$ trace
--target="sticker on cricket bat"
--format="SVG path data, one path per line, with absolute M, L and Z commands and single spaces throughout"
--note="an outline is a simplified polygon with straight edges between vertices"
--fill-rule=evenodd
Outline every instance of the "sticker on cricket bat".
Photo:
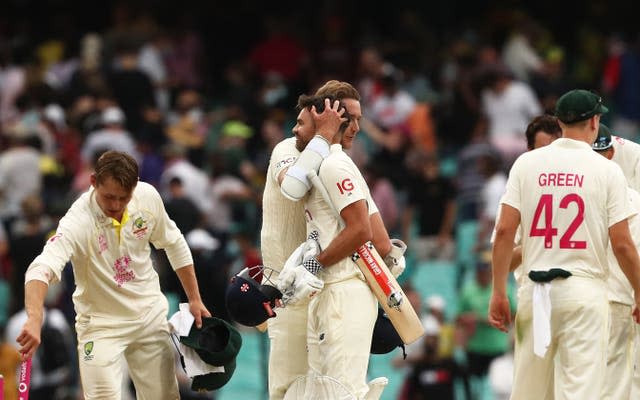
M 420 338 L 424 333 L 424 328 L 415 311 L 409 301 L 405 301 L 405 295 L 402 289 L 393 276 L 375 248 L 369 241 L 358 248 L 356 253 L 353 254 L 352 259 L 363 274 L 376 298 L 391 321 L 394 327 L 405 344 L 409 344 Z

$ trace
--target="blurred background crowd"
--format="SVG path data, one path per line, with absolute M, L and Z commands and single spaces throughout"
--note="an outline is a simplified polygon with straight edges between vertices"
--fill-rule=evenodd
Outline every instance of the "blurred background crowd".
M 228 278 L 242 267 L 260 264 L 261 197 L 271 149 L 292 132 L 297 96 L 312 91 L 329 79 L 347 80 L 360 90 L 365 119 L 351 155 L 364 172 L 389 232 L 409 244 L 408 268 L 400 280 L 423 316 L 427 337 L 411 346 L 407 360 L 389 357 L 376 361 L 380 371 L 396 376 L 384 399 L 504 398 L 509 392 L 511 338 L 485 323 L 491 282 L 486 251 L 510 163 L 527 148 L 523 131 L 534 116 L 551 112 L 559 95 L 572 88 L 587 88 L 601 93 L 612 112 L 604 120 L 617 135 L 636 141 L 640 138 L 640 43 L 628 1 L 603 1 L 525 4 L 517 1 L 360 4 L 353 2 L 231 2 L 157 1 L 103 2 L 10 0 L 3 3 L 0 19 L 0 327 L 5 327 L 0 366 L 6 369 L 23 319 L 23 274 L 74 199 L 88 188 L 93 161 L 107 148 L 133 153 L 141 166 L 140 179 L 159 188 L 168 212 L 186 236 L 193 253 L 204 302 L 215 315 L 226 319 L 224 291 Z M 47 338 L 56 344 L 43 347 L 33 380 L 34 398 L 77 398 L 72 304 L 73 274 L 67 267 L 65 280 L 48 294 Z M 175 308 L 184 295 L 162 252 L 156 253 L 156 263 L 163 290 Z M 248 344 L 253 340 L 263 366 L 266 350 L 258 332 L 244 331 Z M 242 381 L 243 369 L 262 370 L 240 362 L 231 384 Z M 266 399 L 263 372 L 255 394 L 245 398 Z M 184 398 L 224 398 L 224 392 L 200 395 L 184 391 Z

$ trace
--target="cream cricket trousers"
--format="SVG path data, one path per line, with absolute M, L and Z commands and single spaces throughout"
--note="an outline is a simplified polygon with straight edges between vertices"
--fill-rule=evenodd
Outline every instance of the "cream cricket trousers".
M 610 327 L 608 347 L 606 375 L 602 399 L 607 400 L 630 399 L 632 378 L 634 365 L 635 337 L 635 323 L 632 316 L 632 306 L 615 302 L 609 302 Z
M 634 356 L 634 370 L 632 380 L 631 399 L 635 399 L 640 398 L 640 325 L 635 324 L 635 330 L 636 334 Z
M 180 399 L 175 372 L 175 356 L 169 335 L 167 318 L 168 308 L 167 300 L 163 298 L 151 307 L 143 317 L 135 320 L 123 320 L 92 316 L 80 317 L 76 323 L 80 375 L 85 400 L 121 400 L 122 365 L 121 358 L 123 355 L 127 363 L 130 375 L 135 387 L 138 400 L 169 400 Z
M 543 400 L 547 399 L 564 400 L 600 400 L 605 379 L 606 357 L 609 332 L 609 305 L 604 281 L 596 279 L 573 276 L 566 279 L 557 279 L 551 282 L 550 298 L 552 307 L 551 316 L 551 342 L 543 359 L 533 354 L 532 300 L 533 284 L 530 280 L 520 289 L 516 322 L 514 364 L 514 381 L 511 400 Z
M 344 281 L 326 284 L 323 290 L 310 301 L 307 343 L 309 351 L 309 366 L 311 375 L 327 376 L 336 380 L 358 399 L 364 397 L 369 389 L 366 381 L 373 329 L 377 316 L 377 300 L 368 286 L 363 280 L 354 277 Z M 314 379 L 309 379 L 305 392 L 305 400 L 317 399 L 316 390 L 313 386 Z
M 277 317 L 268 319 L 268 333 L 270 341 L 269 370 L 268 376 L 269 384 L 269 400 L 282 400 L 288 388 L 297 377 L 306 375 L 308 370 L 307 353 L 307 324 L 308 304 L 303 305 L 291 305 L 277 310 Z

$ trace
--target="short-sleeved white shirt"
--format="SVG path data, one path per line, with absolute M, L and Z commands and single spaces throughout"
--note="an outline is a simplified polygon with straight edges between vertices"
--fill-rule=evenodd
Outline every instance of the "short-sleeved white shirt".
M 330 198 L 338 213 L 346 207 L 360 200 L 366 199 L 369 215 L 379 212 L 372 198 L 365 180 L 355 164 L 347 154 L 342 151 L 341 145 L 335 143 L 331 148 L 330 154 L 323 162 L 319 171 L 319 177 L 329 194 Z M 322 249 L 326 248 L 342 229 L 339 218 L 316 189 L 313 187 L 305 203 L 305 216 L 307 220 L 307 234 L 315 230 L 319 233 L 319 239 Z M 353 261 L 348 257 L 335 264 L 324 269 L 323 276 L 325 283 L 331 283 L 341 281 L 359 275 L 359 270 Z
M 263 195 L 263 220 L 261 232 L 261 245 L 262 257 L 264 265 L 279 271 L 289 256 L 306 238 L 306 225 L 304 217 L 304 201 L 293 202 L 282 195 L 278 181 L 278 177 L 284 169 L 291 166 L 301 153 L 295 147 L 296 139 L 292 137 L 284 140 L 275 146 L 272 152 L 268 168 L 265 187 Z
M 631 285 L 619 266 L 610 244 L 607 250 L 607 255 L 609 263 L 610 273 L 607 281 L 609 301 L 617 302 L 633 306 L 635 302 L 633 295 L 633 290 Z M 629 225 L 629 229 L 636 248 L 640 249 L 640 216 L 636 215 L 628 219 Z M 628 189 L 629 202 L 636 211 L 640 211 L 640 193 L 630 187 Z
M 630 187 L 637 191 L 640 191 L 640 144 L 635 143 L 616 136 L 612 136 L 612 142 L 614 150 L 614 154 L 612 160 L 620 166 L 627 180 Z
M 576 275 L 605 279 L 608 273 L 606 254 L 609 227 L 635 214 L 628 201 L 626 181 L 619 166 L 595 153 L 587 143 L 562 137 L 549 145 L 523 154 L 515 162 L 510 172 L 505 195 L 501 202 L 519 210 L 521 215 L 523 260 L 523 274 L 533 270 L 548 270 L 552 268 L 562 268 Z
M 175 269 L 194 264 L 192 256 L 183 235 L 166 213 L 160 194 L 149 184 L 139 181 L 126 208 L 127 220 L 123 219 L 119 232 L 112 218 L 107 217 L 96 202 L 94 189 L 92 188 L 79 197 L 60 221 L 55 234 L 47 242 L 42 252 L 30 265 L 25 276 L 25 281 L 38 280 L 53 282 L 60 280 L 62 271 L 68 261 L 72 262 L 76 288 L 73 295 L 75 310 L 78 316 L 106 316 L 110 318 L 133 320 L 141 317 L 155 304 L 165 298 L 160 289 L 158 275 L 153 266 L 149 243 L 160 249 L 165 249 L 171 265 Z

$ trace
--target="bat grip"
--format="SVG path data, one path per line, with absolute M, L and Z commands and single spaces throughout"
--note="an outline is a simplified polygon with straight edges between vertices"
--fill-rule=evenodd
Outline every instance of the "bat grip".
M 20 366 L 19 377 L 19 384 L 18 388 L 19 396 L 19 400 L 28 400 L 29 396 L 29 392 L 31 376 L 31 370 L 32 362 L 31 358 L 22 361 Z

